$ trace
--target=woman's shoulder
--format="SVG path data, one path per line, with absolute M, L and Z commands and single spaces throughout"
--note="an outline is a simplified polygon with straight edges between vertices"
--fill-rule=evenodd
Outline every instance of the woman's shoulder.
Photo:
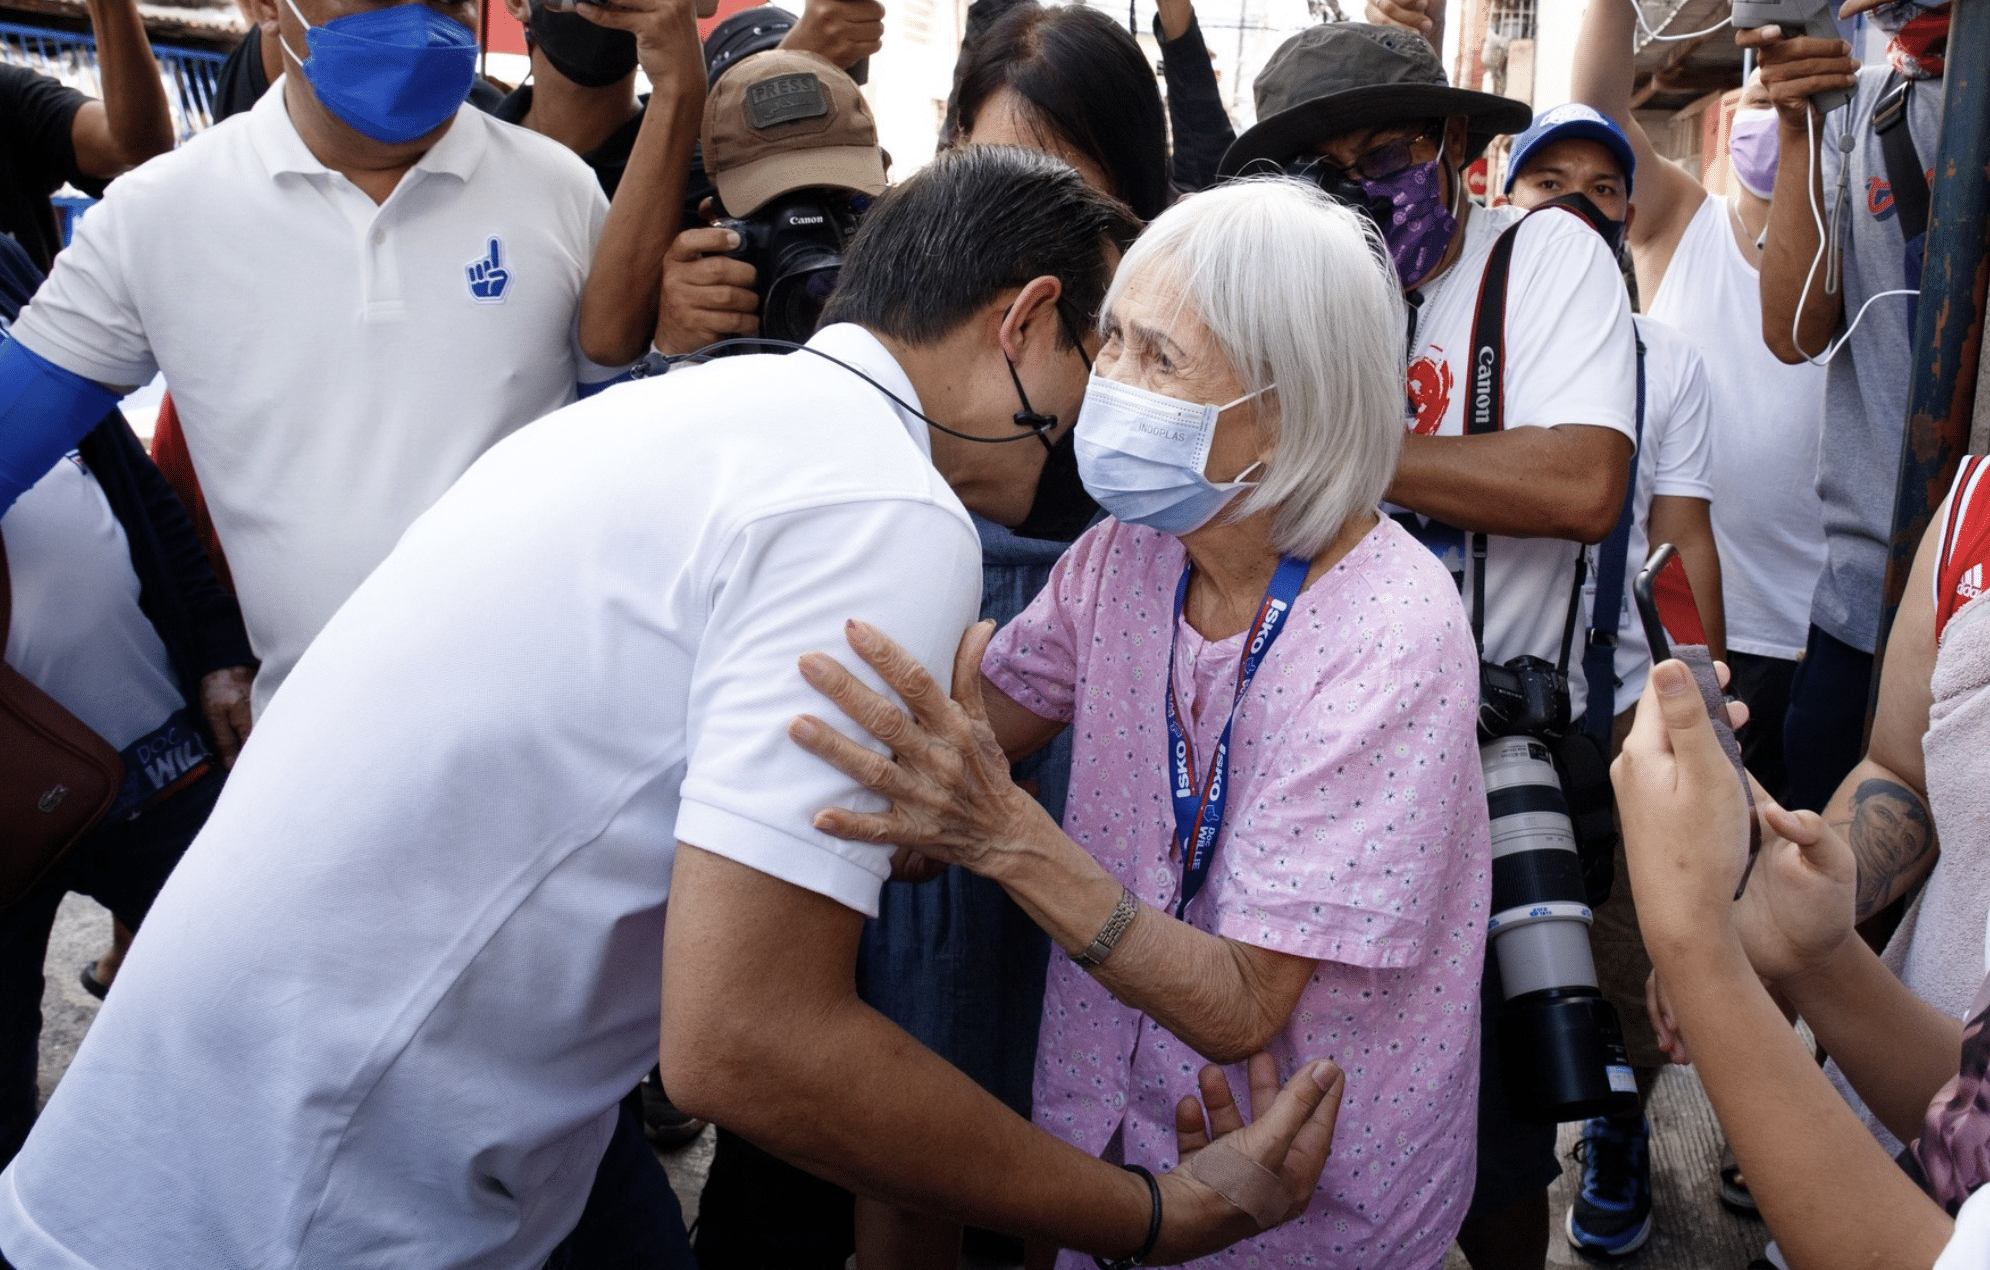
M 1163 584 L 1172 588 L 1187 558 L 1177 538 L 1144 526 L 1128 525 L 1108 516 L 1084 532 L 1058 562 L 1055 570 L 1064 584 L 1090 596 L 1150 588 Z
M 1463 626 L 1466 615 L 1454 578 L 1438 559 L 1394 519 L 1378 515 L 1378 522 L 1335 567 L 1344 576 L 1341 585 L 1335 588 L 1341 607 L 1379 609 L 1385 620 L 1440 630 Z

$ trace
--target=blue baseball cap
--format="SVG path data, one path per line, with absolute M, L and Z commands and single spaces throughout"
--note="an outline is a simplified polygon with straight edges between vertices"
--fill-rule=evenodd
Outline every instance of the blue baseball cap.
M 1556 141 L 1575 139 L 1595 141 L 1605 146 L 1617 160 L 1624 175 L 1626 196 L 1631 193 L 1635 164 L 1635 155 L 1625 135 L 1614 122 L 1591 107 L 1577 103 L 1569 103 L 1551 108 L 1537 116 L 1531 126 L 1514 138 L 1507 163 L 1504 191 L 1510 194 L 1513 185 L 1538 150 Z

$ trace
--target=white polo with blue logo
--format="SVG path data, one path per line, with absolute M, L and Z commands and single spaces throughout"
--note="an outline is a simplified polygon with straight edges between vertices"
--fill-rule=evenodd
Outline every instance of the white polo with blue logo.
M 259 713 L 318 630 L 417 517 L 496 440 L 574 399 L 577 382 L 612 378 L 614 371 L 587 363 L 576 344 L 579 297 L 607 206 L 591 171 L 565 147 L 466 107 L 381 205 L 313 156 L 289 121 L 281 80 L 252 108 L 120 178 L 88 214 L 12 332 L 28 349 L 74 373 L 113 386 L 141 385 L 163 371 L 263 668 L 254 688 Z
M 498 444 L 423 516 L 329 623 L 257 726 L 212 817 L 158 897 L 107 1001 L 22 1152 L 0 1178 L 0 1256 L 23 1270 L 536 1270 L 579 1219 L 623 1097 L 657 1060 L 665 904 L 679 840 L 873 915 L 892 849 L 827 837 L 810 820 L 825 805 L 881 807 L 880 801 L 788 740 L 787 724 L 803 711 L 856 731 L 799 677 L 797 658 L 812 649 L 844 655 L 846 619 L 873 621 L 942 678 L 980 601 L 980 547 L 969 517 L 930 461 L 926 427 L 848 369 L 803 353 L 738 358 L 610 389 Z M 810 340 L 916 406 L 913 388 L 884 345 L 861 328 L 838 324 Z

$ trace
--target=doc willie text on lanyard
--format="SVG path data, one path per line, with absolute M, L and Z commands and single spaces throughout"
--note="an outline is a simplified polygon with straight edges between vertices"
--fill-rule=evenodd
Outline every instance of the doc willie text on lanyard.
M 1205 775 L 1198 784 L 1194 752 L 1177 709 L 1174 679 L 1175 658 L 1191 569 L 1185 565 L 1174 599 L 1166 701 L 1172 803 L 1176 825 L 1176 845 L 1183 859 L 1183 880 L 1175 915 L 1180 918 L 1205 883 L 1225 814 L 1228 792 L 1227 757 L 1236 710 L 1303 588 L 1311 561 L 1287 556 L 1275 570 L 1257 614 L 1248 632 L 1229 712 L 1218 738 Z

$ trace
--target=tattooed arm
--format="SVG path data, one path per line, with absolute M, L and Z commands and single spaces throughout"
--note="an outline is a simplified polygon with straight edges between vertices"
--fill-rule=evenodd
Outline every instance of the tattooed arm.
M 1865 921 L 1924 878 L 1938 857 L 1938 842 L 1927 800 L 1922 745 L 1931 706 L 1931 677 L 1936 654 L 1931 583 L 1947 503 L 1934 516 L 1920 546 L 1890 638 L 1881 675 L 1880 699 L 1865 757 L 1844 780 L 1824 812 L 1824 819 L 1846 837 L 1858 861 L 1857 920 Z

